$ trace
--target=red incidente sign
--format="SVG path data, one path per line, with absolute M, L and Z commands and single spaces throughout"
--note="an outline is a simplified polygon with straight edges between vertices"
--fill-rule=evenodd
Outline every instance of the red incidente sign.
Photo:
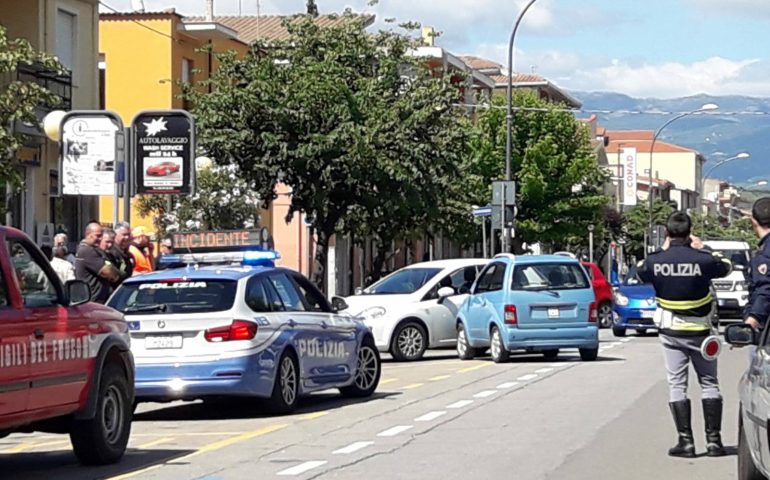
M 260 245 L 260 230 L 241 230 L 237 231 L 199 232 L 181 232 L 173 235 L 173 248 L 178 251 L 184 251 L 184 249 L 204 249 L 208 250 L 230 248 L 234 248 Z

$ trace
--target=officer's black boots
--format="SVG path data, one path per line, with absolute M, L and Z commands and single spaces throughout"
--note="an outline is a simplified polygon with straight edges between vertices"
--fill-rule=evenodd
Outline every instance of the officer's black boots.
M 670 407 L 678 433 L 678 441 L 677 445 L 671 448 L 668 452 L 670 456 L 683 457 L 691 458 L 695 456 L 695 449 L 691 424 L 691 408 L 690 399 L 669 403 Z
M 721 439 L 721 425 L 723 405 L 722 398 L 716 399 L 703 399 L 702 401 L 706 434 L 707 450 L 707 455 L 713 457 L 717 457 L 726 455 Z

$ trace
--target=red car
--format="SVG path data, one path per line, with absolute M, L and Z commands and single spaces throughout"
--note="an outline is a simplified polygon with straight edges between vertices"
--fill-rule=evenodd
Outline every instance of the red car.
M 164 162 L 148 167 L 145 173 L 150 176 L 167 176 L 173 173 L 179 172 L 180 167 L 177 163 L 168 161 L 169 162 Z
M 130 432 L 134 398 L 134 362 L 129 347 L 128 327 L 121 314 L 110 308 L 89 302 L 90 292 L 87 284 L 79 280 L 72 280 L 63 285 L 42 252 L 19 230 L 0 226 L 0 365 L 0 438 L 15 432 L 43 431 L 53 433 L 69 433 L 76 457 L 84 464 L 106 464 L 118 461 L 125 451 Z
M 593 288 L 597 304 L 598 322 L 599 328 L 608 328 L 612 326 L 613 322 L 613 293 L 611 284 L 607 280 L 600 269 L 597 264 L 586 262 L 581 262 L 591 278 Z

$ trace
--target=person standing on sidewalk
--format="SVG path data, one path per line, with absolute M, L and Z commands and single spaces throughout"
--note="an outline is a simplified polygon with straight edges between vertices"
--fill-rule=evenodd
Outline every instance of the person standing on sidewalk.
M 134 261 L 134 266 L 133 273 L 145 273 L 154 271 L 154 259 L 152 247 L 146 227 L 139 226 L 134 228 L 132 231 L 133 242 L 129 249 L 129 251 Z
M 770 197 L 765 197 L 757 200 L 752 207 L 752 225 L 755 232 L 760 239 L 759 248 L 751 262 L 747 275 L 749 283 L 749 299 L 744 311 L 745 323 L 760 331 L 767 323 L 770 312 Z
M 75 268 L 76 278 L 87 283 L 91 292 L 91 301 L 104 304 L 108 300 L 111 290 L 111 285 L 118 279 L 118 271 L 103 255 L 99 247 L 102 238 L 103 228 L 98 222 L 92 222 L 87 225 L 83 239 L 77 251 Z
M 668 451 L 669 456 L 694 458 L 695 450 L 691 422 L 691 404 L 687 394 L 689 363 L 693 365 L 702 389 L 702 403 L 704 415 L 708 456 L 722 456 L 726 454 L 721 439 L 721 426 L 723 403 L 718 381 L 716 360 L 706 360 L 701 352 L 702 343 L 711 335 L 714 298 L 711 289 L 711 280 L 728 275 L 732 269 L 729 261 L 703 249 L 703 244 L 697 237 L 691 236 L 691 219 L 685 212 L 673 212 L 667 220 L 667 238 L 661 250 L 648 256 L 639 270 L 639 277 L 646 283 L 651 283 L 655 290 L 658 307 L 655 313 L 655 321 L 659 329 L 667 373 L 671 410 L 678 434 L 678 443 Z

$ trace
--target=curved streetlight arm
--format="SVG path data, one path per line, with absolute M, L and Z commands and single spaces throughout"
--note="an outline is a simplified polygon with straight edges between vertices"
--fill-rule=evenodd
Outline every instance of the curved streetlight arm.
M 514 42 L 517 31 L 524 16 L 529 9 L 537 0 L 530 0 L 519 15 L 515 23 L 509 40 L 508 57 L 508 74 L 507 97 L 506 134 L 506 180 L 512 180 L 511 164 L 512 144 L 512 99 L 513 83 L 512 79 L 513 73 L 513 64 Z

